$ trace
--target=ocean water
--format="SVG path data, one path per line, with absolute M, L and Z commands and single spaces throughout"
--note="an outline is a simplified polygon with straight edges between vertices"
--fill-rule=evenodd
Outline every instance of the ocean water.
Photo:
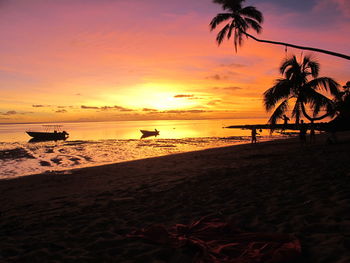
M 146 158 L 191 151 L 240 144 L 250 142 L 250 131 L 238 129 L 224 129 L 223 127 L 241 124 L 264 124 L 267 120 L 257 119 L 226 119 L 224 120 L 184 120 L 130 121 L 108 122 L 91 122 L 59 123 L 70 135 L 68 139 L 63 141 L 30 142 L 30 137 L 24 132 L 28 130 L 35 131 L 43 130 L 42 124 L 0 124 L 0 179 L 12 178 L 26 175 L 61 171 L 69 174 L 69 169 L 100 165 Z M 156 129 L 160 131 L 159 136 L 155 137 L 141 138 L 140 129 L 152 130 Z M 270 135 L 268 131 L 263 131 L 258 137 L 259 141 L 273 140 L 282 136 L 278 134 Z

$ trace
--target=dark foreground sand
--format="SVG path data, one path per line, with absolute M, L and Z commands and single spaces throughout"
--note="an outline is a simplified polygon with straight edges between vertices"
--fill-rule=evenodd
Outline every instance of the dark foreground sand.
M 194 152 L 98 167 L 75 170 L 70 174 L 40 175 L 0 181 L 0 262 L 190 262 L 190 258 L 175 249 L 160 247 L 135 238 L 126 238 L 125 235 L 134 229 L 144 227 L 154 223 L 162 223 L 168 226 L 177 223 L 189 223 L 204 216 L 211 215 L 234 220 L 241 229 L 251 232 L 274 232 L 295 234 L 301 241 L 304 259 L 298 262 L 350 262 L 350 134 L 339 134 L 340 143 L 332 145 L 325 144 L 325 138 L 318 137 L 316 144 L 302 147 L 295 139 L 254 145 L 244 145 Z

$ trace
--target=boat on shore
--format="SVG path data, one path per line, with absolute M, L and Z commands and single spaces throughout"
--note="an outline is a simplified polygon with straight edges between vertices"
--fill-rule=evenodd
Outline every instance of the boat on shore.
M 43 131 L 26 131 L 27 134 L 33 138 L 29 141 L 39 141 L 58 140 L 64 140 L 68 138 L 69 136 L 69 134 L 65 131 L 61 131 L 61 125 L 43 125 L 43 126 L 45 130 Z
M 140 138 L 146 138 L 151 136 L 155 136 L 155 137 L 159 135 L 159 132 L 156 128 L 154 131 L 146 130 L 140 130 L 141 134 L 142 132 L 142 137 Z

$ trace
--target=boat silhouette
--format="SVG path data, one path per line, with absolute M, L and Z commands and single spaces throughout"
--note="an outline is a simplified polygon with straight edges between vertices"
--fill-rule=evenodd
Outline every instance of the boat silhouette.
M 143 138 L 152 137 L 150 136 L 155 136 L 155 137 L 159 135 L 159 132 L 156 128 L 154 131 L 146 130 L 140 130 L 140 131 L 142 134 L 141 139 Z
M 30 142 L 34 142 L 55 140 L 64 140 L 68 138 L 69 136 L 69 134 L 65 131 L 61 131 L 61 125 L 43 125 L 43 126 L 45 130 L 43 131 L 26 131 L 26 133 L 33 139 L 30 139 Z

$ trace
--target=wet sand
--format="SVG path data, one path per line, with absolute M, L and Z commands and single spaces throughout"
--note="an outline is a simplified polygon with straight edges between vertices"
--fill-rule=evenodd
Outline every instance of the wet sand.
M 341 133 L 337 144 L 327 145 L 324 137 L 318 135 L 316 144 L 302 146 L 296 139 L 220 148 L 89 168 L 79 169 L 64 173 L 29 176 L 16 179 L 0 181 L 0 262 L 191 262 L 190 256 L 177 249 L 162 247 L 138 239 L 125 237 L 133 230 L 159 223 L 169 226 L 178 223 L 190 223 L 202 217 L 211 215 L 236 222 L 237 226 L 247 232 L 272 232 L 293 234 L 301 241 L 303 257 L 302 262 L 350 262 L 350 133 Z

